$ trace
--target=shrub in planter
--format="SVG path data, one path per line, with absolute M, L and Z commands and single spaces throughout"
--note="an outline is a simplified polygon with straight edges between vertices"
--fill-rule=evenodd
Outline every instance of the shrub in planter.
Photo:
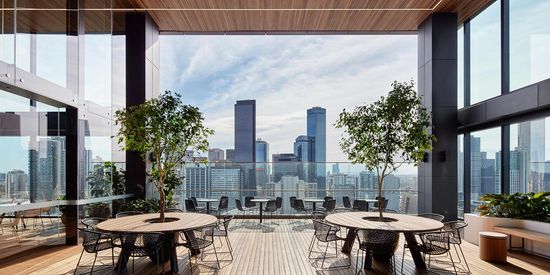
M 481 216 L 487 216 L 507 218 L 532 220 L 544 222 L 550 222 L 550 192 L 546 192 L 532 193 L 499 194 L 485 194 L 479 200 L 488 202 L 478 207 Z

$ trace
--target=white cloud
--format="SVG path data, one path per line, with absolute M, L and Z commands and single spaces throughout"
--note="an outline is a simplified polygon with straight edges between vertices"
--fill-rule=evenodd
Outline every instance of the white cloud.
M 327 161 L 347 161 L 337 145 L 341 132 L 332 126 L 343 108 L 350 109 L 357 105 L 373 102 L 388 91 L 393 80 L 404 81 L 417 77 L 417 43 L 415 35 L 379 36 L 169 36 L 161 38 L 161 63 L 162 85 L 166 88 L 181 91 L 190 104 L 197 105 L 206 115 L 208 125 L 217 131 L 211 140 L 212 146 L 225 148 L 233 147 L 233 107 L 236 100 L 245 99 L 256 99 L 257 109 L 257 136 L 269 142 L 271 153 L 292 152 L 292 145 L 296 137 L 306 133 L 306 110 L 313 106 L 321 106 L 327 109 Z

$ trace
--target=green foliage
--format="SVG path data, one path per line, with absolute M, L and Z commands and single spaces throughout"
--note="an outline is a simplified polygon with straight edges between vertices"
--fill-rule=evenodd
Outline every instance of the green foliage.
M 432 149 L 431 142 L 435 140 L 435 136 L 431 134 L 432 123 L 429 114 L 422 104 L 422 99 L 415 93 L 413 81 L 400 83 L 396 81 L 391 84 L 392 88 L 387 97 L 382 97 L 377 101 L 371 104 L 356 107 L 351 113 L 344 109 L 335 125 L 338 128 L 343 128 L 345 132 L 340 142 L 340 147 L 348 156 L 353 163 L 361 163 L 366 165 L 367 169 L 377 172 L 378 180 L 379 197 L 382 198 L 382 184 L 385 177 L 395 171 L 404 163 L 411 163 L 418 165 L 422 160 L 426 152 Z M 382 208 L 379 214 L 382 218 Z
M 152 166 L 149 177 L 154 181 L 160 196 L 160 219 L 163 221 L 166 197 L 165 190 L 165 181 L 177 164 L 183 164 L 188 149 L 197 152 L 207 151 L 208 147 L 207 137 L 214 133 L 203 124 L 204 117 L 197 107 L 183 104 L 180 95 L 167 91 L 157 98 L 151 99 L 139 105 L 130 107 L 117 111 L 115 115 L 117 125 L 120 125 L 118 140 L 119 144 L 123 144 L 124 150 L 138 152 L 144 161 L 152 159 Z
M 550 192 L 546 192 L 534 193 L 529 193 L 501 194 L 486 194 L 481 197 L 480 200 L 486 202 L 478 207 L 478 211 L 480 211 L 480 215 L 508 218 L 532 220 L 546 222 L 550 222 Z
M 159 212 L 160 208 L 160 199 L 147 199 L 145 200 L 141 199 L 136 200 L 126 200 L 120 203 L 119 210 L 115 213 L 126 211 L 140 211 L 146 213 L 154 213 Z M 172 201 L 167 201 L 166 208 L 174 208 L 178 205 Z
M 115 163 L 111 162 L 106 162 L 99 165 L 99 164 L 94 166 L 93 170 L 90 174 L 86 179 L 88 184 L 90 188 L 90 195 L 93 197 L 102 197 L 111 195 L 115 195 L 124 194 L 126 186 L 125 171 L 116 167 Z

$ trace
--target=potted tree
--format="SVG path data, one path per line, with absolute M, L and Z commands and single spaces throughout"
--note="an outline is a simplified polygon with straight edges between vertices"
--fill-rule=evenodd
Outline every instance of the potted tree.
M 382 194 L 384 178 L 392 173 L 405 163 L 411 163 L 419 165 L 427 151 L 432 149 L 431 142 L 435 140 L 435 136 L 431 134 L 432 125 L 429 113 L 422 105 L 422 100 L 414 90 L 414 82 L 400 82 L 394 81 L 387 97 L 382 97 L 377 101 L 371 104 L 357 107 L 350 113 L 344 109 L 335 125 L 338 128 L 343 128 L 345 132 L 340 142 L 340 146 L 352 162 L 364 164 L 369 171 L 376 171 L 378 179 L 378 200 L 379 220 L 384 221 Z
M 123 144 L 123 150 L 138 152 L 144 161 L 151 160 L 151 168 L 148 172 L 149 179 L 153 181 L 159 194 L 159 210 L 160 214 L 158 222 L 165 222 L 166 190 L 165 182 L 177 165 L 185 163 L 186 151 L 191 150 L 198 152 L 207 151 L 208 147 L 207 137 L 214 133 L 203 124 L 204 117 L 197 107 L 186 105 L 181 101 L 181 95 L 167 91 L 156 98 L 148 100 L 139 105 L 133 106 L 117 111 L 115 115 L 117 125 L 120 125 L 118 140 L 119 144 Z

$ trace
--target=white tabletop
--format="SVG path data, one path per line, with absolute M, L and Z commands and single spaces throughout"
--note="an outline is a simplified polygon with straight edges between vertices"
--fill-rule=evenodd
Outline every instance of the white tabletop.
M 266 199 L 252 199 L 249 201 L 254 202 L 267 202 L 271 200 L 272 200 L 274 199 L 270 199 L 264 198 Z
M 216 202 L 220 200 L 218 199 L 202 198 L 197 198 L 197 202 Z
M 370 202 L 378 202 L 378 200 L 374 199 L 364 199 L 358 198 L 357 200 L 361 201 Z
M 388 213 L 384 213 L 382 216 L 396 219 L 396 221 L 390 222 L 371 221 L 363 219 L 366 217 L 376 217 L 380 214 L 373 212 L 345 212 L 341 213 L 331 214 L 326 217 L 326 221 L 332 224 L 349 228 L 370 229 L 375 229 L 399 232 L 424 232 L 437 230 L 443 227 L 443 223 L 435 220 L 411 215 Z
M 306 199 L 301 199 L 305 202 L 322 202 L 326 201 L 324 199 L 310 198 L 304 198 Z

